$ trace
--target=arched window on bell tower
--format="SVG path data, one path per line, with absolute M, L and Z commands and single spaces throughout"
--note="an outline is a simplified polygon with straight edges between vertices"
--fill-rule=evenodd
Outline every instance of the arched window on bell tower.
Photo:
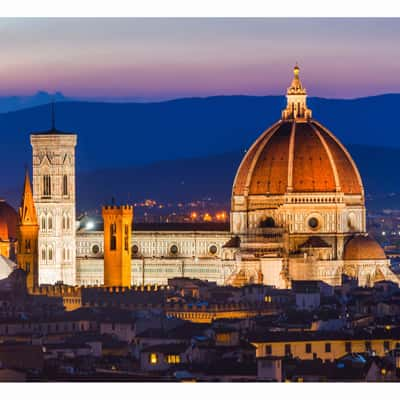
M 46 249 L 43 247 L 41 251 L 41 257 L 42 261 L 46 261 Z
M 51 213 L 50 215 L 48 215 L 47 227 L 49 231 L 50 229 L 50 232 L 53 228 L 53 221 Z
M 69 176 L 65 175 L 63 177 L 63 196 L 68 196 L 68 177 Z
M 41 218 L 41 230 L 44 231 L 46 230 L 46 217 L 43 215 Z
M 112 223 L 110 226 L 110 250 L 116 250 L 116 223 Z
M 51 179 L 50 175 L 44 175 L 43 178 L 43 196 L 48 197 L 52 196 L 51 195 Z

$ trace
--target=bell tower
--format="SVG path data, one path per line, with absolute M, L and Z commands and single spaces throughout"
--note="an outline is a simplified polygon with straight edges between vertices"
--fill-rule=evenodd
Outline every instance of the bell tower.
M 102 207 L 102 214 L 104 222 L 104 285 L 108 287 L 112 286 L 127 287 L 131 287 L 131 237 L 133 214 L 133 207 L 128 205 L 117 206 L 112 205 Z
M 49 131 L 34 133 L 30 136 L 33 153 L 33 196 L 36 208 L 39 226 L 39 283 L 52 284 L 59 282 L 70 285 L 75 285 L 76 250 L 75 233 L 75 148 L 77 141 L 77 134 L 59 131 L 55 126 L 54 111 L 54 103 L 52 109 L 52 125 Z
M 24 269 L 27 274 L 27 287 L 29 292 L 33 292 L 38 286 L 38 233 L 39 229 L 30 181 L 28 170 L 26 170 L 22 199 L 18 214 L 17 238 L 18 242 L 17 263 L 20 268 Z

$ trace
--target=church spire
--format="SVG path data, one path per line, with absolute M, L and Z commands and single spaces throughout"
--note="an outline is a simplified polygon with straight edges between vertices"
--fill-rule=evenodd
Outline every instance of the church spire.
M 23 193 L 22 197 L 21 206 L 19 209 L 19 216 L 20 224 L 25 225 L 37 225 L 37 217 L 35 208 L 30 180 L 28 168 L 26 167 Z
M 35 291 L 39 284 L 38 255 L 38 234 L 39 228 L 33 198 L 29 175 L 27 166 L 26 168 L 24 186 L 21 204 L 18 214 L 17 239 L 18 244 L 17 259 L 17 265 L 26 272 L 26 283 L 28 291 L 31 293 Z
M 296 64 L 293 71 L 294 76 L 291 85 L 287 90 L 286 99 L 287 97 L 287 105 L 286 109 L 282 113 L 282 120 L 306 120 L 310 119 L 312 114 L 310 109 L 307 108 L 306 100 L 307 96 L 306 89 L 302 85 L 299 75 L 300 69 L 297 63 Z

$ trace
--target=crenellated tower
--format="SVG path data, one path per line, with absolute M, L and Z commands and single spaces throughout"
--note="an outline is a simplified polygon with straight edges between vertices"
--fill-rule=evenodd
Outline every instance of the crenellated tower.
M 34 291 L 38 286 L 39 281 L 38 276 L 38 235 L 39 227 L 33 197 L 28 170 L 26 170 L 22 199 L 18 214 L 17 238 L 18 242 L 17 261 L 18 266 L 26 271 L 27 275 L 27 287 L 30 292 Z
M 110 286 L 131 287 L 131 237 L 133 214 L 133 207 L 129 205 L 118 206 L 112 205 L 102 207 L 102 214 L 104 222 L 104 285 L 110 287 Z

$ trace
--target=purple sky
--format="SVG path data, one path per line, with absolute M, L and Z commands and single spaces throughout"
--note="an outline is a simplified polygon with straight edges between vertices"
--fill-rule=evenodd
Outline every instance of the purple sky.
M 89 98 L 120 98 L 157 99 L 224 94 L 251 94 L 256 95 L 283 94 L 290 81 L 294 62 L 299 62 L 303 82 L 311 96 L 332 97 L 354 97 L 400 91 L 400 19 L 159 19 L 11 19 L 1 18 L 0 23 L 0 46 L 2 53 L 0 68 L 0 95 L 29 95 L 39 90 L 63 92 L 67 96 Z

